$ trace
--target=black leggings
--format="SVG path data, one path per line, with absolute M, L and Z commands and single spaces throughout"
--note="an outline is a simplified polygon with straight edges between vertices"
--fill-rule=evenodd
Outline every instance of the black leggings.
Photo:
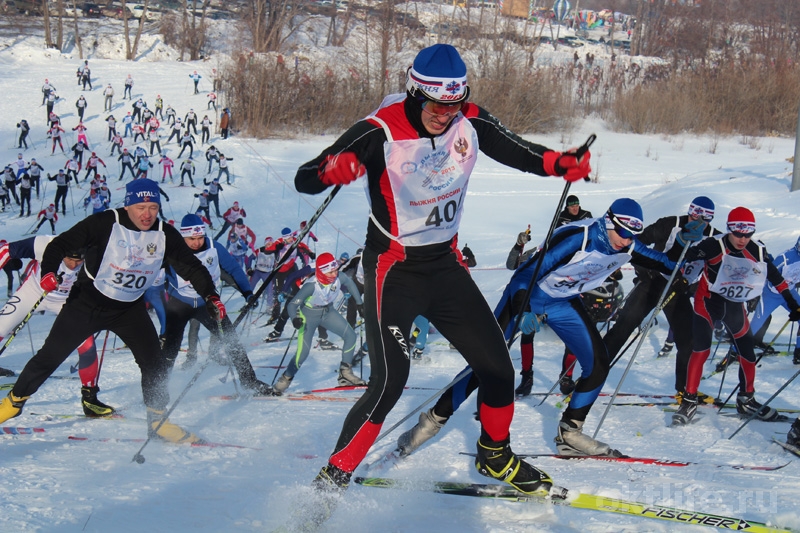
M 167 374 L 161 354 L 157 334 L 141 297 L 123 309 L 106 308 L 78 297 L 69 299 L 57 316 L 44 345 L 27 363 L 13 388 L 13 394 L 19 398 L 33 395 L 47 379 L 79 345 L 96 332 L 106 330 L 113 331 L 130 350 L 142 373 L 141 384 L 144 402 L 147 407 L 163 410 L 169 401 L 167 386 Z
M 348 414 L 331 460 L 333 464 L 351 472 L 363 459 L 386 417 L 401 396 L 409 375 L 410 365 L 407 336 L 417 315 L 423 315 L 436 325 L 439 332 L 452 342 L 471 367 L 482 385 L 482 413 L 491 411 L 492 416 L 482 416 L 482 433 L 495 441 L 506 439 L 513 412 L 514 388 L 514 370 L 502 332 L 488 304 L 455 252 L 425 262 L 403 261 L 366 249 L 362 257 L 365 275 L 365 322 L 371 369 L 369 385 L 365 393 Z

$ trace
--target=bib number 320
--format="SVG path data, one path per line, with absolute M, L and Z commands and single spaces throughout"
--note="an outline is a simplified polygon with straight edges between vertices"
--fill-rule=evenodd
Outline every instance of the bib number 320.
M 113 283 L 121 286 L 127 288 L 134 288 L 139 289 L 143 288 L 147 281 L 147 278 L 144 276 L 138 276 L 131 274 L 115 273 Z

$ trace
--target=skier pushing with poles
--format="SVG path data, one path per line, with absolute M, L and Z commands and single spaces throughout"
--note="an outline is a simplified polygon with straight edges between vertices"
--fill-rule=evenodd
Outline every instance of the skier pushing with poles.
M 555 438 L 560 455 L 603 455 L 619 457 L 621 452 L 582 433 L 583 425 L 607 378 L 610 358 L 595 325 L 580 300 L 580 294 L 601 285 L 609 275 L 628 262 L 671 273 L 676 265 L 665 254 L 637 244 L 635 238 L 643 229 L 641 207 L 633 199 L 621 198 L 612 203 L 605 215 L 582 224 L 563 226 L 554 231 L 545 251 L 544 245 L 514 272 L 494 312 L 508 340 L 514 338 L 514 319 L 521 314 L 520 328 L 523 334 L 536 333 L 544 322 L 558 335 L 576 357 L 581 367 L 581 374 L 567 408 L 562 415 Z M 463 400 L 456 400 L 456 390 L 459 398 L 465 398 L 478 387 L 478 379 L 468 374 L 442 395 L 436 405 L 426 413 L 422 413 L 418 424 L 398 439 L 398 446 L 404 455 L 410 454 L 439 431 Z M 535 273 L 536 279 L 527 302 L 524 295 Z
M 663 217 L 645 228 L 637 240 L 642 244 L 667 253 L 679 253 L 688 242 L 694 243 L 721 233 L 711 226 L 715 211 L 715 203 L 707 196 L 698 196 L 692 200 L 685 215 Z M 656 271 L 636 266 L 635 270 L 638 281 L 628 297 L 613 326 L 603 338 L 612 360 L 616 357 L 634 331 L 658 304 L 659 297 L 666 286 L 667 278 Z M 686 376 L 692 349 L 692 309 L 689 291 L 674 296 L 664 308 L 664 314 L 674 333 L 674 340 L 677 347 L 675 370 L 675 387 L 677 400 L 680 404 L 685 393 Z M 683 275 L 690 287 L 698 281 L 702 273 L 702 261 L 682 265 Z M 712 399 L 707 395 L 701 394 L 704 402 L 710 403 Z
M 353 471 L 362 462 L 379 433 L 385 419 L 401 395 L 410 370 L 407 336 L 414 318 L 421 314 L 436 324 L 439 331 L 456 346 L 478 376 L 482 384 L 481 429 L 476 467 L 481 474 L 503 480 L 526 494 L 549 494 L 553 480 L 544 472 L 519 459 L 511 450 L 509 427 L 513 417 L 514 371 L 502 332 L 482 294 L 470 276 L 457 245 L 457 234 L 468 182 L 479 148 L 497 161 L 526 172 L 542 175 L 564 175 L 567 180 L 579 180 L 590 174 L 588 151 L 581 160 L 573 154 L 556 152 L 524 140 L 508 131 L 487 111 L 468 101 L 467 68 L 455 48 L 444 43 L 421 50 L 407 74 L 407 93 L 387 97 L 375 113 L 354 125 L 320 155 L 300 167 L 294 182 L 299 192 L 317 194 L 332 186 L 346 185 L 364 176 L 371 209 L 363 258 L 365 277 L 365 321 L 371 368 L 370 385 L 348 416 L 329 463 L 323 467 L 313 483 L 320 496 L 337 493 L 347 488 Z M 443 175 L 429 162 L 447 160 L 453 171 Z M 307 520 L 322 522 L 327 516 L 309 515 Z
M 53 236 L 38 236 L 13 242 L 0 246 L 0 269 L 10 260 L 26 258 L 33 260 L 26 269 L 27 275 L 21 286 L 0 311 L 0 340 L 9 335 L 44 292 L 41 285 L 41 274 L 40 263 L 47 245 L 53 240 Z M 77 348 L 79 357 L 78 370 L 81 383 L 82 406 L 85 415 L 89 417 L 107 416 L 114 413 L 114 408 L 103 403 L 97 398 L 99 369 L 97 353 L 94 336 L 90 335 Z M 36 311 L 47 311 L 58 314 L 64 305 L 83 263 L 85 250 L 77 249 L 66 254 L 58 268 L 58 273 L 61 279 L 56 289 L 49 292 L 38 306 Z
M 147 413 L 148 432 L 173 443 L 192 443 L 201 440 L 163 416 L 169 399 L 167 386 L 168 374 L 165 360 L 161 357 L 158 337 L 144 304 L 143 295 L 165 263 L 174 267 L 181 276 L 190 281 L 197 292 L 205 301 L 210 314 L 220 321 L 225 315 L 225 308 L 220 300 L 208 271 L 189 249 L 176 229 L 158 220 L 157 216 L 160 200 L 157 184 L 151 180 L 137 180 L 127 184 L 124 207 L 89 216 L 52 241 L 45 250 L 41 266 L 41 286 L 46 292 L 58 289 L 57 267 L 70 250 L 86 248 L 86 260 L 76 282 L 76 293 L 64 306 L 42 347 L 25 366 L 13 388 L 0 404 L 0 423 L 19 415 L 25 403 L 75 348 L 93 333 L 107 329 L 113 331 L 130 349 L 142 373 L 141 386 Z
M 222 343 L 231 363 L 235 368 L 244 387 L 253 391 L 254 395 L 267 396 L 273 395 L 273 390 L 269 385 L 257 379 L 244 347 L 238 339 L 235 330 L 227 316 L 221 320 L 221 336 L 218 327 L 213 318 L 207 313 L 202 299 L 192 285 L 178 274 L 170 267 L 167 271 L 168 291 L 169 297 L 166 307 L 166 326 L 164 344 L 162 350 L 170 370 L 174 365 L 182 340 L 185 327 L 190 319 L 196 319 L 211 332 L 213 341 Z M 221 284 L 221 273 L 225 272 L 233 278 L 246 301 L 253 296 L 249 282 L 244 272 L 221 244 L 211 240 L 206 235 L 205 226 L 198 215 L 188 214 L 183 217 L 180 227 L 180 233 L 187 245 L 207 269 L 216 284 Z
M 764 407 L 755 399 L 754 383 L 756 368 L 756 357 L 754 351 L 754 335 L 750 328 L 745 302 L 761 293 L 767 280 L 786 302 L 791 322 L 800 319 L 800 309 L 786 281 L 772 262 L 762 242 L 751 239 L 756 230 L 756 222 L 752 211 L 744 207 L 736 207 L 728 215 L 726 233 L 705 240 L 687 251 L 686 262 L 699 261 L 703 262 L 703 272 L 695 294 L 693 326 L 693 349 L 689 362 L 685 396 L 678 411 L 672 416 L 672 426 L 687 425 L 696 414 L 698 403 L 697 393 L 704 365 L 710 353 L 714 323 L 721 320 L 730 334 L 739 354 L 739 392 L 736 400 L 737 412 L 745 417 L 757 412 L 757 418 L 767 421 L 777 419 L 780 415 L 774 408 Z

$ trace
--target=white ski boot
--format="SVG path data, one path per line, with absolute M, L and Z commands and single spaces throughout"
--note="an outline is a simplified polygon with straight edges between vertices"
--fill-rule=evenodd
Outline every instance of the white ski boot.
M 623 455 L 617 450 L 613 449 L 608 445 L 582 433 L 582 429 L 584 421 L 562 419 L 559 423 L 558 434 L 554 439 L 556 443 L 559 454 L 563 455 L 576 456 L 588 455 L 597 456 L 622 457 Z

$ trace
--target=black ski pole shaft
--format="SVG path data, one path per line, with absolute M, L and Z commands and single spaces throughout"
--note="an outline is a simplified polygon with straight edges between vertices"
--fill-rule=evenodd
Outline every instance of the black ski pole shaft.
M 230 356 L 226 349 L 225 354 L 227 369 L 225 379 L 227 379 L 227 374 L 230 373 L 232 377 L 235 393 L 238 397 L 241 394 L 237 383 L 236 376 Z M 219 339 L 220 343 L 223 347 L 228 346 L 228 342 L 226 342 L 226 334 L 223 325 L 223 320 L 217 321 Z M 209 344 L 209 350 L 210 348 L 210 342 Z
M 724 402 L 718 403 L 721 411 L 734 395 L 740 388 L 740 384 L 737 384 Z M 790 322 L 788 319 L 786 322 L 768 345 L 770 348 Z M 721 395 L 722 385 L 725 379 L 725 373 L 730 364 L 729 360 L 724 370 L 717 398 L 718 400 Z M 761 359 L 762 359 L 766 352 L 764 350 L 755 361 L 755 365 L 758 365 Z M 735 340 L 731 334 L 732 341 L 735 346 Z M 738 353 L 738 347 L 737 349 L 737 355 Z
M 545 255 L 549 247 L 550 240 L 558 222 L 558 217 L 565 202 L 572 182 L 566 181 L 563 191 L 542 246 L 538 251 L 538 255 L 532 276 L 525 293 L 522 306 L 517 315 L 507 343 L 507 348 L 510 348 L 513 343 L 523 317 L 524 311 L 529 301 L 539 273 Z M 576 150 L 575 156 L 580 160 L 594 142 L 596 138 L 596 134 L 591 134 L 583 145 Z
M 470 367 L 466 367 L 447 385 L 432 395 L 416 408 L 410 412 L 400 420 L 376 438 L 373 444 L 377 443 L 402 424 L 425 407 L 426 406 L 473 371 Z
M 281 367 L 282 367 L 283 363 L 295 336 L 297 332 L 296 328 L 290 337 L 289 342 L 285 351 L 276 369 L 276 372 L 272 380 L 271 385 L 274 385 L 276 379 Z
M 142 454 L 143 449 L 148 445 L 152 438 L 163 425 L 180 402 L 199 378 L 201 374 L 210 363 L 212 359 L 208 356 L 206 360 L 201 366 L 185 387 L 178 397 L 164 414 L 159 422 L 153 430 L 148 432 L 148 437 L 137 452 L 133 456 L 132 461 L 142 465 L 146 460 Z
M 690 246 L 690 242 L 686 242 L 671 274 L 661 295 L 658 303 L 642 331 L 642 335 L 614 392 L 610 398 L 605 410 L 594 431 L 593 438 L 596 438 L 600 428 L 611 408 L 632 365 L 652 326 L 655 322 L 657 316 L 670 301 L 676 292 L 672 289 L 672 284 L 678 273 L 684 258 Z
M 766 412 L 766 408 L 771 402 L 774 399 L 800 375 L 800 370 L 799 370 L 770 397 L 759 409 L 754 411 L 728 438 L 729 440 L 731 439 L 752 420 L 761 413 Z
M 296 239 L 283 254 L 281 258 L 275 264 L 272 271 L 267 277 L 259 288 L 255 293 L 253 298 L 245 304 L 245 308 L 241 311 L 233 323 L 233 327 L 236 328 L 246 316 L 249 309 L 253 306 L 252 302 L 257 300 L 263 293 L 278 273 L 279 269 L 289 258 L 302 241 L 342 187 L 341 185 L 336 185 L 331 191 L 314 214 L 308 221 L 305 227 L 301 229 Z
M 50 292 L 44 291 L 40 297 L 34 304 L 31 309 L 21 322 L 15 327 L 9 335 L 4 344 L 0 350 L 0 356 L 4 352 L 15 337 L 29 321 L 38 307 Z
M 537 406 L 537 407 L 541 406 L 554 391 L 561 381 L 572 369 L 578 360 L 574 360 L 567 369 L 563 372 L 545 395 L 544 397 Z
M 106 334 L 105 335 L 102 349 L 98 364 L 98 368 L 97 373 L 95 377 L 95 381 L 94 385 L 96 386 L 99 381 L 100 372 L 101 372 L 108 339 L 109 338 L 110 330 L 106 330 Z

